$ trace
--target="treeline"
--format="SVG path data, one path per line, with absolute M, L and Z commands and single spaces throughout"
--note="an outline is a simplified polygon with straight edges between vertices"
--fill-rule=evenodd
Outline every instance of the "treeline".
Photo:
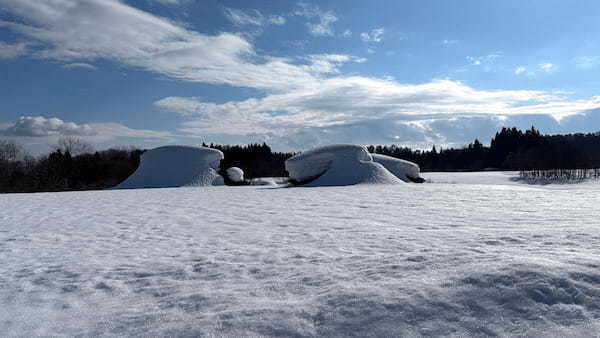
M 221 175 L 226 178 L 225 171 L 231 167 L 238 167 L 244 171 L 244 176 L 249 179 L 261 177 L 283 177 L 288 175 L 285 169 L 285 161 L 295 154 L 289 153 L 273 152 L 269 146 L 265 144 L 233 145 L 227 145 L 209 144 L 203 143 L 202 146 L 217 149 L 223 152 L 225 158 L 221 162 Z
M 70 152 L 57 149 L 47 155 L 36 158 L 26 155 L 16 160 L 0 160 L 0 192 L 38 192 L 63 191 L 105 189 L 116 185 L 127 178 L 137 169 L 142 151 L 138 149 L 112 149 L 81 154 L 73 156 Z
M 368 146 L 369 151 L 411 161 L 417 163 L 423 171 L 467 171 L 494 170 L 518 170 L 529 177 L 580 177 L 597 176 L 598 171 L 575 170 L 600 168 L 600 133 L 589 134 L 543 135 L 533 127 L 525 132 L 514 128 L 504 128 L 491 139 L 490 146 L 485 146 L 478 139 L 462 148 L 418 150 L 397 146 Z M 0 192 L 30 192 L 105 189 L 117 185 L 133 173 L 138 167 L 143 149 L 112 149 L 101 151 L 94 151 L 91 145 L 75 138 L 65 138 L 60 140 L 51 153 L 37 158 L 30 156 L 16 142 L 0 140 Z M 295 154 L 274 152 L 265 143 L 240 146 L 209 144 L 202 145 L 223 151 L 225 158 L 221 164 L 223 177 L 226 169 L 234 166 L 243 169 L 246 178 L 287 176 L 284 161 Z
M 36 158 L 27 154 L 22 146 L 14 142 L 0 140 L 0 193 L 15 192 L 43 192 L 106 189 L 117 185 L 126 179 L 138 168 L 141 155 L 145 150 L 130 148 L 111 149 L 100 151 L 94 151 L 91 145 L 79 139 L 73 138 L 64 138 L 59 140 L 50 153 Z M 221 174 L 226 177 L 225 173 L 226 169 L 235 166 L 243 170 L 246 178 L 287 176 L 284 164 L 286 159 L 292 156 L 292 153 L 282 153 L 272 152 L 271 148 L 264 143 L 241 146 L 234 146 L 210 144 L 203 144 L 203 146 L 219 149 L 224 153 L 226 159 L 221 162 Z
M 435 146 L 431 150 L 421 151 L 404 147 L 390 146 L 368 146 L 369 151 L 408 160 L 419 164 L 421 171 L 469 171 L 492 170 L 523 170 L 585 169 L 600 168 L 600 133 L 587 134 L 543 135 L 533 127 L 525 131 L 514 128 L 503 128 L 491 139 L 490 146 L 484 146 L 478 139 L 463 148 L 454 148 L 437 150 Z

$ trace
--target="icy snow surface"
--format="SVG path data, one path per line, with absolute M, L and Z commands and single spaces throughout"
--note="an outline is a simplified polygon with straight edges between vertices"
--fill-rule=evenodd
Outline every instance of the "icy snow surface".
M 600 183 L 536 186 L 511 182 L 512 173 L 421 174 L 443 183 L 278 189 L 257 186 L 119 190 L 82 192 L 0 195 L 0 330 L 3 336 L 283 336 L 287 337 L 446 336 L 481 336 L 578 337 L 597 336 L 600 329 Z
M 289 159 L 285 163 L 285 167 L 289 174 L 290 178 L 298 182 L 308 182 L 304 186 L 312 187 L 327 186 L 341 186 L 359 184 L 385 184 L 402 183 L 402 181 L 392 174 L 382 165 L 373 161 L 372 157 L 364 146 L 345 144 L 338 144 L 319 147 L 304 152 Z
M 224 157 L 222 152 L 218 150 L 204 147 L 188 146 L 163 146 L 148 151 L 142 154 L 139 168 L 128 178 L 116 187 L 116 189 L 147 188 L 156 188 L 190 186 L 198 186 L 223 185 L 223 179 L 218 173 L 220 162 Z

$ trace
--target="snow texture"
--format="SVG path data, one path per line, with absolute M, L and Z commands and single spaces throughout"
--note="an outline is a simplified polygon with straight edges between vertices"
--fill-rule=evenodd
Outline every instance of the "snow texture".
M 291 158 L 286 161 L 285 165 L 291 179 L 296 182 L 299 182 L 305 186 L 315 187 L 322 186 L 341 186 L 359 184 L 387 184 L 402 183 L 402 181 L 392 174 L 382 165 L 373 161 L 372 157 L 364 146 L 344 144 L 339 144 L 319 147 L 306 151 Z
M 0 332 L 6 337 L 114 337 L 431 337 L 595 337 L 600 331 L 600 184 L 592 182 L 566 185 L 530 185 L 513 182 L 514 173 L 435 173 L 434 184 L 368 185 L 306 189 L 277 189 L 253 186 L 101 191 L 0 195 Z
M 381 164 L 389 171 L 404 182 L 411 182 L 413 181 L 406 176 L 409 176 L 414 179 L 416 178 L 420 178 L 420 169 L 418 165 L 412 162 L 384 155 L 378 154 L 371 154 L 373 161 Z
M 163 146 L 148 151 L 142 154 L 140 164 L 137 170 L 128 178 L 116 187 L 116 189 L 159 188 L 173 187 L 223 185 L 223 179 L 218 173 L 220 162 L 224 157 L 222 152 L 218 150 L 204 147 L 188 146 Z
M 244 174 L 243 170 L 237 167 L 231 167 L 227 169 L 227 175 L 229 179 L 233 182 L 240 183 L 244 181 Z

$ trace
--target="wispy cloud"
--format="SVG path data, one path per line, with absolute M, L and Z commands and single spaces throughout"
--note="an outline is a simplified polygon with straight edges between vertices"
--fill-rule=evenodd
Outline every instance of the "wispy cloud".
M 311 68 L 293 64 L 289 59 L 258 55 L 250 42 L 238 35 L 227 33 L 211 36 L 192 31 L 177 25 L 168 20 L 142 11 L 115 0 L 95 0 L 83 1 L 69 0 L 46 2 L 31 0 L 6 3 L 3 9 L 26 20 L 4 22 L 3 25 L 38 43 L 40 47 L 36 56 L 72 63 L 93 61 L 97 59 L 106 59 L 130 66 L 142 68 L 182 80 L 189 81 L 277 90 L 282 90 L 315 81 L 318 77 Z
M 443 44 L 447 46 L 455 45 L 458 44 L 459 40 L 453 39 L 445 39 L 442 41 L 442 45 Z
M 343 31 L 340 35 L 342 37 L 347 38 L 352 36 L 352 31 L 347 29 Z
M 498 53 L 493 53 L 483 56 L 466 56 L 466 59 L 472 66 L 489 65 L 493 63 L 498 59 L 502 57 L 502 54 Z
M 381 28 L 377 28 L 372 30 L 369 32 L 364 32 L 360 34 L 362 40 L 366 42 L 380 42 L 383 40 L 383 36 L 385 32 L 385 30 L 382 26 Z
M 286 23 L 286 19 L 282 16 L 276 15 L 263 15 L 259 10 L 253 10 L 245 11 L 237 9 L 229 8 L 225 8 L 225 17 L 233 23 L 240 26 L 248 25 L 259 26 L 261 27 L 271 25 L 283 25 Z
M 76 69 L 93 70 L 97 70 L 97 68 L 93 65 L 88 63 L 78 62 L 74 62 L 76 63 L 72 63 L 64 64 L 62 67 L 66 69 Z
M 192 0 L 149 0 L 155 2 L 160 3 L 164 5 L 179 5 L 190 2 Z
M 514 72 L 515 75 L 520 75 L 526 72 L 526 68 L 524 67 L 517 67 Z
M 580 56 L 582 57 L 577 57 L 573 59 L 574 64 L 575 62 L 576 67 L 581 69 L 586 70 L 597 68 L 600 64 L 600 56 Z
M 314 36 L 334 36 L 334 32 L 333 25 L 338 19 L 337 15 L 332 11 L 323 11 L 317 6 L 310 5 L 305 3 L 300 3 L 292 15 L 303 17 L 312 20 L 318 21 L 305 23 L 309 29 L 309 33 Z
M 547 73 L 554 71 L 556 69 L 556 65 L 555 65 L 551 63 L 545 62 L 546 63 L 541 63 L 538 65 L 541 70 Z
M 27 50 L 28 46 L 26 43 L 18 43 L 12 44 L 0 42 L 0 59 L 10 59 L 18 57 L 27 54 Z

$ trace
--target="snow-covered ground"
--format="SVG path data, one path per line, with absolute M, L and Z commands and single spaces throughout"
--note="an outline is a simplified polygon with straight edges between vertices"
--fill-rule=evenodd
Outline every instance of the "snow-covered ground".
M 238 187 L 214 187 L 0 195 L 0 331 L 3 336 L 341 336 L 555 336 L 559 337 L 598 336 L 600 325 L 600 184 L 532 185 L 511 181 L 512 173 L 470 173 L 462 174 L 422 173 L 435 183 L 308 188 Z

